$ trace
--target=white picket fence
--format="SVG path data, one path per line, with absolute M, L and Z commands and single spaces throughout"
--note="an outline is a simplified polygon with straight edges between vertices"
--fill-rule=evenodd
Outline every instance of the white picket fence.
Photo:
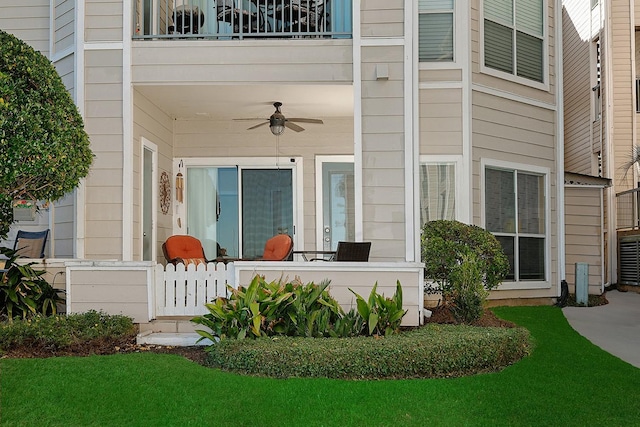
M 191 264 L 186 267 L 182 264 L 175 265 L 169 264 L 165 267 L 160 264 L 156 266 L 156 316 L 196 316 L 208 313 L 205 304 L 210 302 L 218 296 L 227 296 L 227 284 L 234 287 L 235 276 L 233 263 L 209 263 L 197 265 Z

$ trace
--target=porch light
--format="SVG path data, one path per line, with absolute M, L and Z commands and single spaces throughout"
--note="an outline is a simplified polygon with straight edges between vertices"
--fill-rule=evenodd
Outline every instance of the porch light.
M 273 135 L 277 136 L 282 135 L 285 129 L 285 119 L 284 115 L 280 112 L 277 106 L 277 111 L 271 115 L 269 121 L 270 125 L 270 129 Z

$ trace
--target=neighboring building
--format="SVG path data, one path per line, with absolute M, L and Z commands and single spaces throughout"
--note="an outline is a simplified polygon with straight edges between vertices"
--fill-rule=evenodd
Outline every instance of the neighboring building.
M 563 10 L 565 169 L 570 172 L 608 179 L 611 185 L 604 189 L 602 208 L 602 225 L 604 238 L 601 249 L 605 261 L 601 286 L 614 284 L 640 285 L 640 238 L 638 208 L 638 183 L 640 179 L 638 166 L 633 164 L 638 158 L 637 114 L 640 110 L 638 102 L 638 69 L 640 38 L 640 3 L 633 0 L 563 0 Z M 595 256 L 596 247 L 589 244 L 580 248 L 584 256 Z
M 559 295 L 559 283 L 564 277 L 564 161 L 562 104 L 561 1 L 544 0 L 514 1 L 482 0 L 336 0 L 330 1 L 256 0 L 236 5 L 245 15 L 223 8 L 231 0 L 187 0 L 61 1 L 32 0 L 0 7 L 0 27 L 30 43 L 54 62 L 82 112 L 96 158 L 90 174 L 77 192 L 49 210 L 36 226 L 52 229 L 51 257 L 164 261 L 159 247 L 169 235 L 190 233 L 203 240 L 207 254 L 214 254 L 218 243 L 232 256 L 258 256 L 267 237 L 280 232 L 292 234 L 295 248 L 332 250 L 339 240 L 371 240 L 371 261 L 420 262 L 420 226 L 429 219 L 455 219 L 485 227 L 498 237 L 513 264 L 509 278 L 491 295 L 494 299 L 531 298 L 551 300 Z M 275 137 L 266 126 L 248 130 L 271 116 L 274 101 L 282 102 L 282 113 L 287 117 L 323 119 L 324 124 L 298 122 L 305 132 L 289 129 Z M 29 228 L 23 221 L 13 228 Z

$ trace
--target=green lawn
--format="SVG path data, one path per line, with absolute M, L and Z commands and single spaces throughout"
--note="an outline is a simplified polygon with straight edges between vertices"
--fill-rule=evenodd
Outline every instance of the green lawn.
M 152 354 L 136 354 L 71 358 L 0 360 L 0 426 L 226 426 L 405 426 L 483 426 L 585 426 L 640 426 L 640 370 L 595 347 L 570 328 L 560 309 L 553 307 L 505 307 L 494 309 L 498 315 L 528 328 L 537 341 L 533 355 L 498 373 L 456 379 L 432 380 L 346 381 L 318 379 L 295 379 L 279 380 L 241 376 L 205 368 L 177 356 Z

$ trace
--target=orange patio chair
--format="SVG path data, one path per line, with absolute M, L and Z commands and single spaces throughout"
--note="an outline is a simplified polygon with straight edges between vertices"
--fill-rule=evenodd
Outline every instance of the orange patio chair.
M 168 262 L 175 265 L 181 263 L 186 265 L 191 264 L 197 265 L 203 263 L 205 264 L 209 262 L 205 255 L 203 247 L 199 239 L 188 235 L 175 235 L 170 237 L 163 243 L 162 248 L 165 257 Z
M 286 234 L 279 234 L 267 240 L 261 260 L 272 261 L 282 261 L 287 260 L 291 257 L 293 249 L 293 242 L 292 237 Z

